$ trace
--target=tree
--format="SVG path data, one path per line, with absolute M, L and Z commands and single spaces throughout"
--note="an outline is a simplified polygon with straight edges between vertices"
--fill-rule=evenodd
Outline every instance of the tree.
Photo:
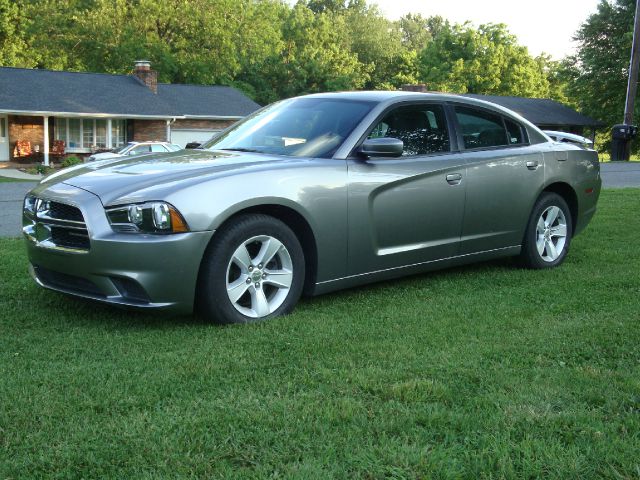
M 636 0 L 616 0 L 612 2 L 601 0 L 596 13 L 592 14 L 580 28 L 574 37 L 579 43 L 576 54 L 565 62 L 566 72 L 571 81 L 567 90 L 569 96 L 575 101 L 582 112 L 606 123 L 609 127 L 606 132 L 602 132 L 603 139 L 599 142 L 602 147 L 608 148 L 611 126 L 622 122 L 628 75 L 628 71 L 633 34 L 633 26 Z M 636 141 L 632 146 L 634 153 L 640 149 L 640 142 Z M 635 111 L 636 119 L 640 111 L 637 102 Z
M 11 0 L 0 0 L 0 65 L 6 66 L 25 67 L 31 67 L 35 66 L 35 62 L 29 54 L 27 44 L 25 40 L 25 29 L 27 20 L 21 12 L 20 5 Z
M 475 29 L 468 22 L 462 25 L 445 23 L 438 25 L 437 33 L 420 54 L 419 62 L 420 78 L 430 89 L 450 92 L 521 96 L 532 97 L 545 97 L 549 95 L 549 83 L 540 63 L 530 56 L 526 47 L 519 45 L 516 38 L 510 34 L 504 24 L 487 24 Z

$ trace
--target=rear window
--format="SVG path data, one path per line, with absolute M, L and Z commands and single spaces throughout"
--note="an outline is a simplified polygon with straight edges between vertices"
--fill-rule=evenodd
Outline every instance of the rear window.
M 482 148 L 501 146 L 505 146 L 509 144 L 505 128 L 501 116 L 486 111 L 474 109 L 466 107 L 456 107 L 455 110 L 459 126 L 462 133 L 465 149 Z
M 507 146 L 523 145 L 528 143 L 528 138 L 525 130 L 522 125 L 515 121 L 495 113 L 480 109 L 461 106 L 457 106 L 455 109 L 458 124 L 462 134 L 465 149 L 485 148 Z

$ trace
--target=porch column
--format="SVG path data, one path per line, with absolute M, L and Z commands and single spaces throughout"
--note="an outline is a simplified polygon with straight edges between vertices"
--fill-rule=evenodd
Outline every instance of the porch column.
M 171 142 L 171 120 L 166 120 L 166 142 Z
M 49 160 L 49 130 L 48 121 L 49 117 L 48 116 L 44 116 L 44 147 L 43 145 L 44 151 L 44 166 L 48 166 L 50 165 Z
M 109 149 L 113 148 L 112 137 L 112 121 L 111 119 L 107 119 L 107 124 L 106 129 L 107 127 L 106 134 L 106 148 Z

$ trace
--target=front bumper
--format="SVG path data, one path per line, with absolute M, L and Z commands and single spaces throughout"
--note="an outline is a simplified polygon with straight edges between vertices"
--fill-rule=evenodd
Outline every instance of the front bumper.
M 89 238 L 89 248 L 85 250 L 58 248 L 47 241 L 40 241 L 33 233 L 33 219 L 25 216 L 23 221 L 31 274 L 39 285 L 56 291 L 118 305 L 143 308 L 162 308 L 178 313 L 191 313 L 193 309 L 198 272 L 204 252 L 213 232 L 209 231 L 162 235 L 115 233 L 109 224 L 102 204 L 97 196 L 81 189 L 63 184 L 58 184 L 44 189 L 37 188 L 34 192 L 39 198 L 63 203 L 77 207 L 83 214 Z

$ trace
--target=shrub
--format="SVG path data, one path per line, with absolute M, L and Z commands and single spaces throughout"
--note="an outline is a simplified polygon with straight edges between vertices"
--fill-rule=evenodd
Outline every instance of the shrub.
M 77 156 L 73 155 L 67 157 L 62 161 L 61 166 L 64 168 L 72 166 L 83 163 L 83 159 Z

